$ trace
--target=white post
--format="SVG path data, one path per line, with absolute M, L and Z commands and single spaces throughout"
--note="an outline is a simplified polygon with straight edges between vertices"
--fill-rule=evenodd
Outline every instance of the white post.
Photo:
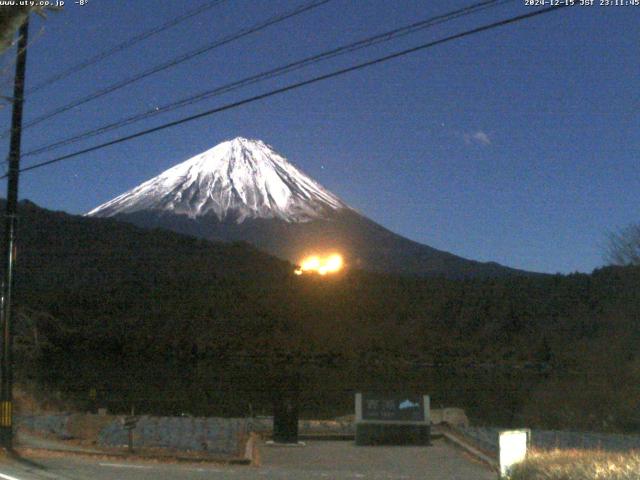
M 511 467 L 515 464 L 525 460 L 527 452 L 528 439 L 530 435 L 530 430 L 525 429 L 521 430 L 517 430 L 503 431 L 499 433 L 499 454 L 500 474 L 501 478 L 508 478 L 508 474 Z
M 428 395 L 424 395 L 423 397 L 424 419 L 424 420 L 427 425 L 431 425 L 431 421 L 430 402 L 430 396 Z
M 362 411 L 362 393 L 356 393 L 355 398 L 355 421 L 360 423 L 363 419 Z

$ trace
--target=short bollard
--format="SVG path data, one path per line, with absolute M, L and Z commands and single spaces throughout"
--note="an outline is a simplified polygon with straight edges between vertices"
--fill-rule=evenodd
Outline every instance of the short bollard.
M 522 429 L 520 430 L 515 430 L 501 431 L 499 434 L 499 452 L 500 478 L 509 478 L 509 471 L 513 465 L 526 459 L 528 445 L 530 440 L 531 431 L 528 429 Z

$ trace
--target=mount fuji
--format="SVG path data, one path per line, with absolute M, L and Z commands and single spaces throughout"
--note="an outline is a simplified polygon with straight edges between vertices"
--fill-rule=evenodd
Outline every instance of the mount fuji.
M 111 217 L 149 228 L 163 228 L 194 236 L 221 241 L 245 241 L 271 254 L 297 263 L 307 254 L 340 251 L 347 264 L 361 269 L 384 272 L 448 277 L 452 278 L 501 276 L 526 272 L 505 267 L 493 262 L 483 263 L 470 260 L 409 240 L 390 231 L 365 217 L 291 164 L 270 146 L 261 141 L 239 137 L 220 144 L 170 169 L 88 212 L 88 216 Z

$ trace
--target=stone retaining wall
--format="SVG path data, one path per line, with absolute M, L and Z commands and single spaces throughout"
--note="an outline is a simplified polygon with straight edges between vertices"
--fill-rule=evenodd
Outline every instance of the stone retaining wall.
M 73 438 L 69 428 L 71 414 L 65 413 L 59 414 L 35 415 L 17 415 L 14 419 L 17 429 L 24 428 L 30 431 L 42 434 L 54 436 L 61 439 L 68 439 Z
M 228 418 L 158 417 L 142 416 L 138 421 L 133 433 L 134 446 L 142 448 L 165 448 L 190 451 L 200 451 L 218 454 L 234 454 L 238 452 L 242 440 L 248 432 L 246 419 Z M 98 444 L 102 446 L 126 446 L 128 441 L 128 432 L 120 421 L 111 423 L 101 431 L 98 437 Z
M 236 418 L 153 417 L 148 415 L 139 418 L 133 433 L 134 447 L 139 448 L 163 448 L 187 451 L 195 451 L 215 454 L 236 455 L 249 431 L 247 420 Z M 123 417 L 76 414 L 62 414 L 44 415 L 24 415 L 16 417 L 16 426 L 33 432 L 63 439 L 77 439 L 93 441 L 99 446 L 108 447 L 122 447 L 128 445 L 128 431 L 124 428 Z

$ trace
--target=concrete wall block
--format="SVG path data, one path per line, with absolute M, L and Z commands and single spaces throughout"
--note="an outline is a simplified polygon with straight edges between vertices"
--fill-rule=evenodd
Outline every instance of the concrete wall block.
M 114 421 L 101 430 L 98 436 L 98 444 L 105 446 L 126 446 L 128 441 L 128 434 L 120 421 Z
M 168 448 L 180 450 L 201 451 L 224 454 L 233 454 L 237 451 L 240 438 L 247 431 L 245 419 L 223 419 L 172 417 L 145 417 L 140 418 L 134 431 L 134 445 L 139 448 L 150 447 Z M 127 432 L 120 420 L 111 423 L 100 432 L 98 443 L 104 446 L 123 446 L 127 444 Z
M 15 416 L 15 423 L 18 428 L 24 428 L 34 432 L 49 435 L 53 435 L 59 438 L 66 439 L 74 438 L 69 429 L 71 414 L 64 413 L 62 414 L 28 415 L 19 415 Z

